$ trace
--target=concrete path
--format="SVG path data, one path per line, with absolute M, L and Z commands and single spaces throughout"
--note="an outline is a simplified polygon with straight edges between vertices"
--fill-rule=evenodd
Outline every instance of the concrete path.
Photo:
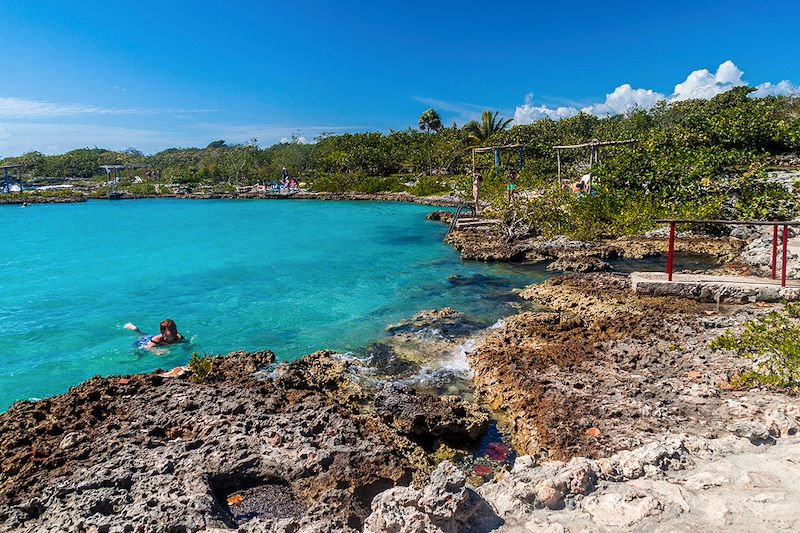
M 780 280 L 751 276 L 726 276 L 695 274 L 673 274 L 673 282 L 668 281 L 667 273 L 645 272 L 635 272 L 630 275 L 632 289 L 639 294 L 681 296 L 704 302 L 733 303 L 752 303 L 757 301 L 772 302 L 784 300 L 794 301 L 800 299 L 800 280 L 787 280 L 787 287 L 781 288 Z

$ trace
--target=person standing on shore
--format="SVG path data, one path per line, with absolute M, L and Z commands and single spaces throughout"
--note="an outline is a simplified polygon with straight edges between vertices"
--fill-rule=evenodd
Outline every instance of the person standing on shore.
M 281 183 L 284 190 L 288 192 L 289 184 L 289 175 L 288 171 L 285 166 L 282 168 L 281 175 Z
M 481 174 L 477 172 L 474 174 L 473 187 L 474 211 L 476 216 L 478 215 L 479 209 L 480 187 L 482 179 Z
M 509 184 L 507 185 L 508 197 L 508 205 L 510 206 L 513 202 L 514 191 L 516 187 L 516 185 L 518 174 L 516 169 L 512 169 L 508 172 L 508 176 Z

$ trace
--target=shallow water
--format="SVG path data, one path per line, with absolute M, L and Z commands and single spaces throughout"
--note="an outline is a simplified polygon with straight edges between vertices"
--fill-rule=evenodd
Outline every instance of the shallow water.
M 424 309 L 452 306 L 487 324 L 514 312 L 512 289 L 545 279 L 544 267 L 461 262 L 457 253 L 441 242 L 447 225 L 423 220 L 431 207 L 390 203 L 294 201 L 198 201 L 157 199 L 60 205 L 0 206 L 4 234 L 0 241 L 0 411 L 17 399 L 46 398 L 95 375 L 129 374 L 185 364 L 192 352 L 220 354 L 233 350 L 273 350 L 280 360 L 292 360 L 317 349 L 353 350 L 381 339 L 385 327 Z M 191 342 L 159 356 L 132 348 L 136 337 L 121 327 L 130 320 L 147 333 L 157 333 L 158 323 L 169 316 Z

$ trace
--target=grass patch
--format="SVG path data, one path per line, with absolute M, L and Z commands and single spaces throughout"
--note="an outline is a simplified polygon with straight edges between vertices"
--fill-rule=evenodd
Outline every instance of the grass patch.
M 195 351 L 191 357 L 188 366 L 192 373 L 192 380 L 196 383 L 202 383 L 208 381 L 214 377 L 215 371 L 214 358 L 205 354 L 201 357 Z

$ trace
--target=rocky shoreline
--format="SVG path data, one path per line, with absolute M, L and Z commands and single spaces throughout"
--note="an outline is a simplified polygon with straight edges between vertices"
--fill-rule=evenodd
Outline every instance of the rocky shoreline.
M 307 526 L 320 531 L 360 530 L 374 496 L 389 487 L 423 481 L 434 467 L 427 450 L 440 440 L 456 446 L 470 445 L 486 430 L 487 416 L 458 397 L 424 394 L 405 387 L 371 388 L 359 384 L 349 362 L 322 351 L 290 364 L 275 365 L 272 352 L 233 353 L 215 360 L 212 373 L 200 383 L 157 372 L 126 377 L 94 378 L 60 396 L 36 402 L 19 402 L 0 417 L 0 529 L 24 531 L 83 530 L 195 531 L 238 526 L 238 519 L 265 530 L 291 530 Z M 246 512 L 236 507 L 239 502 L 254 507 Z M 273 509 L 278 500 L 284 511 Z
M 800 404 L 795 397 L 764 391 L 731 391 L 725 384 L 747 365 L 726 352 L 709 350 L 706 343 L 727 329 L 768 311 L 768 307 L 750 305 L 715 308 L 689 300 L 636 295 L 628 290 L 626 276 L 611 274 L 557 276 L 520 294 L 548 310 L 520 312 L 494 328 L 479 330 L 455 310 L 428 311 L 389 328 L 386 343 L 367 350 L 368 360 L 320 352 L 276 366 L 272 352 L 236 353 L 217 359 L 212 373 L 202 382 L 155 373 L 125 377 L 95 378 L 52 399 L 18 403 L 0 417 L 0 530 L 175 531 L 225 530 L 256 531 L 576 531 L 687 525 L 704 516 L 740 517 L 729 501 L 764 497 L 782 510 L 770 523 L 777 529 L 799 525 L 785 514 L 798 483 L 783 473 L 740 462 L 739 457 L 763 455 L 770 465 L 798 458 L 788 471 L 799 473 Z M 451 352 L 467 338 L 474 339 L 466 353 L 473 370 L 478 405 L 460 398 L 416 389 L 397 379 L 409 365 L 425 365 L 412 351 L 432 331 L 440 331 L 432 351 Z M 458 464 L 458 455 L 470 454 L 487 429 L 487 411 L 509 431 L 518 456 L 514 466 L 499 464 L 488 472 Z M 725 493 L 716 511 L 706 509 L 706 491 Z M 740 473 L 719 473 L 726 463 Z
M 714 338 L 768 312 L 775 306 L 703 304 L 689 299 L 634 294 L 627 275 L 616 273 L 561 275 L 519 292 L 527 308 L 487 329 L 453 309 L 429 310 L 387 328 L 387 338 L 354 354 L 314 353 L 292 363 L 276 364 L 272 352 L 234 353 L 215 359 L 211 369 L 92 379 L 62 395 L 37 402 L 19 402 L 0 417 L 0 530 L 151 531 L 407 531 L 411 532 L 684 530 L 698 528 L 798 530 L 800 521 L 794 506 L 800 490 L 800 403 L 795 395 L 766 390 L 737 391 L 727 385 L 751 363 L 707 346 Z M 662 253 L 663 235 L 595 243 L 529 241 L 508 246 L 486 232 L 454 232 L 448 239 L 463 252 L 489 260 L 572 261 L 641 257 Z M 759 269 L 761 236 L 737 239 L 684 238 L 687 250 L 714 254 L 721 263 L 759 255 L 748 266 Z M 510 441 L 485 443 L 495 422 Z

